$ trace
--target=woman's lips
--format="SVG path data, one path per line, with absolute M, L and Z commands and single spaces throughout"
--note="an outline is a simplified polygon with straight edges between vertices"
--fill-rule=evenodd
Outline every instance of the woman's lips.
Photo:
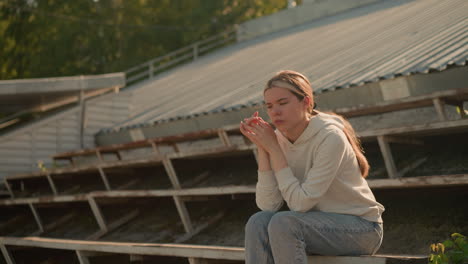
M 275 125 L 279 125 L 285 122 L 284 121 L 284 120 L 275 120 L 274 123 Z

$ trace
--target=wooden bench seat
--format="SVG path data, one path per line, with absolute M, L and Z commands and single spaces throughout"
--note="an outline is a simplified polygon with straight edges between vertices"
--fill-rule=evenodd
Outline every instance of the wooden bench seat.
M 223 260 L 244 261 L 244 248 L 240 247 L 212 246 L 200 245 L 178 244 L 144 243 L 109 242 L 73 240 L 36 237 L 0 237 L 0 245 L 2 252 L 7 264 L 14 264 L 14 259 L 11 253 L 14 246 L 30 247 L 35 248 L 46 248 L 76 251 L 77 257 L 81 264 L 88 263 L 86 252 L 137 255 L 172 256 L 189 258 L 192 263 L 203 263 L 204 260 Z M 370 263 L 385 264 L 389 259 L 408 260 L 416 260 L 427 261 L 428 256 L 424 255 L 396 255 L 384 254 L 386 255 L 362 256 L 309 256 L 309 262 L 316 264 L 352 264 L 356 263 L 363 264 Z

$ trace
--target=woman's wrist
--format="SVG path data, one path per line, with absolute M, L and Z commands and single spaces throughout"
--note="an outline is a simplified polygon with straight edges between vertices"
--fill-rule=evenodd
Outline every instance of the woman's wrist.
M 273 146 L 270 148 L 268 153 L 271 161 L 271 168 L 276 172 L 284 168 L 288 167 L 288 164 L 283 152 L 282 151 L 279 146 L 278 144 L 277 146 Z
M 258 170 L 261 171 L 271 171 L 270 159 L 269 155 L 267 151 L 261 147 L 257 147 L 257 154 Z

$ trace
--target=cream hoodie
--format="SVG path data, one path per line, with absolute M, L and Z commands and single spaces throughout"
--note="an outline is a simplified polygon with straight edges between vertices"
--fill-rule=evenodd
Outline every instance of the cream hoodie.
M 271 171 L 258 171 L 258 182 L 256 188 L 256 204 L 263 211 L 278 211 L 285 201 L 290 209 L 294 211 L 305 212 L 310 210 L 355 215 L 370 221 L 382 223 L 382 214 L 385 208 L 377 202 L 366 181 L 361 175 L 358 163 L 352 147 L 343 131 L 344 126 L 341 120 L 336 116 L 318 112 L 318 114 L 312 117 L 307 127 L 297 140 L 293 144 L 279 132 L 275 131 L 281 148 L 287 160 L 289 166 L 275 173 Z

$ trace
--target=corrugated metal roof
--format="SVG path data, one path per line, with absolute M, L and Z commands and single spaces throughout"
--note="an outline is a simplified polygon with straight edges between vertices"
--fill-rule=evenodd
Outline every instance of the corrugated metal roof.
M 283 69 L 292 69 L 304 73 L 311 81 L 315 92 L 319 93 L 417 73 L 428 73 L 432 71 L 441 71 L 453 66 L 465 66 L 468 59 L 467 45 L 468 27 L 468 0 L 427 0 L 407 1 L 384 1 L 316 21 L 300 26 L 237 44 L 202 58 L 195 62 L 178 68 L 153 81 L 145 83 L 139 87 L 135 100 L 151 97 L 151 103 L 137 106 L 141 111 L 130 119 L 116 127 L 122 129 L 132 128 L 177 119 L 183 119 L 214 112 L 233 110 L 263 102 L 262 88 L 268 79 L 276 72 Z M 112 128 L 103 132 L 112 132 Z

